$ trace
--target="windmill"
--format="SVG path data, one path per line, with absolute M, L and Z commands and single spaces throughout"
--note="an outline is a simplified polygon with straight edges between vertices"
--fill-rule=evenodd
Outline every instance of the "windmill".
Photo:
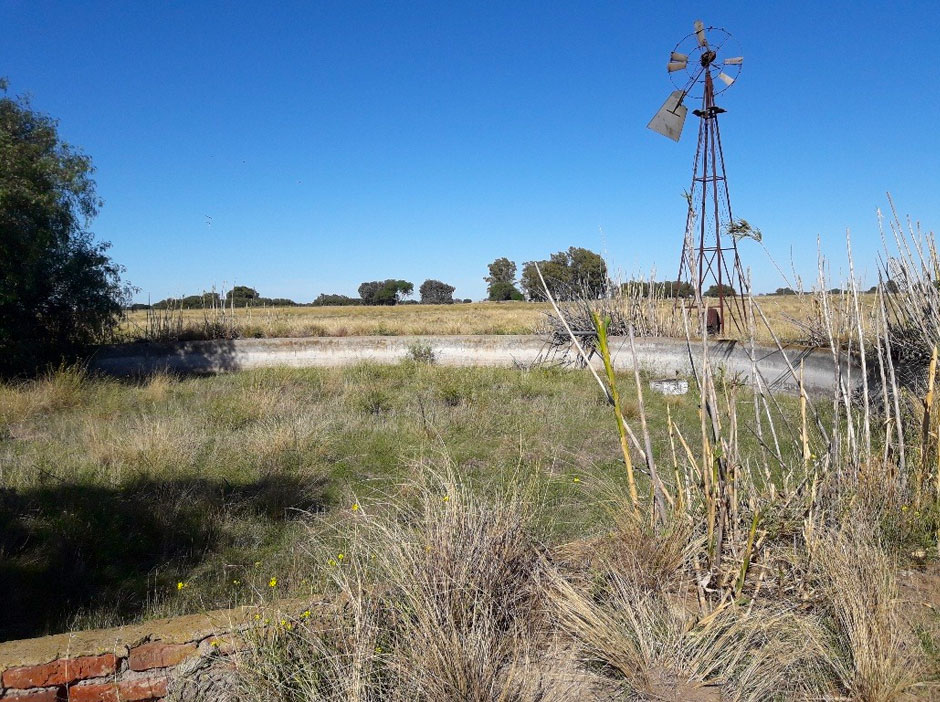
M 700 119 L 691 190 L 687 193 L 688 206 L 685 235 L 677 283 L 691 283 L 699 300 L 704 290 L 713 284 L 718 286 L 718 307 L 708 310 L 708 326 L 711 333 L 720 333 L 725 327 L 727 305 L 736 325 L 741 326 L 743 308 L 739 299 L 726 304 L 726 285 L 742 293 L 743 275 L 737 247 L 738 236 L 752 232 L 745 221 L 733 220 L 717 117 L 726 111 L 715 104 L 715 97 L 734 84 L 742 68 L 743 60 L 731 35 L 725 29 L 704 26 L 701 20 L 696 20 L 693 32 L 681 40 L 671 52 L 666 68 L 676 88 L 650 122 L 648 128 L 678 142 L 684 125 L 688 109 L 684 103 L 687 98 L 701 101 L 701 108 L 692 111 Z

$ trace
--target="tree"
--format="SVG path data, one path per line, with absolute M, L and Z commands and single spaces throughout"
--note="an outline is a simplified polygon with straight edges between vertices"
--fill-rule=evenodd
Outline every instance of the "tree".
M 774 294 L 777 295 L 796 295 L 797 293 L 792 288 L 786 287 L 780 287 L 782 288 L 777 288 Z
M 736 296 L 736 292 L 732 286 L 725 284 L 712 284 L 703 294 L 704 297 L 720 297 L 718 296 L 731 297 Z
M 227 292 L 225 298 L 226 304 L 240 306 L 250 305 L 255 301 L 260 299 L 259 291 L 247 286 L 235 286 Z
M 668 298 L 690 298 L 695 296 L 695 289 L 693 285 L 686 281 L 668 281 L 663 284 L 663 288 L 664 296 Z
M 524 263 L 520 283 L 529 300 L 545 300 L 544 288 L 536 270 L 536 263 L 541 271 L 549 290 L 554 298 L 560 300 L 570 300 L 585 297 L 590 299 L 602 296 L 607 290 L 608 282 L 605 263 L 600 255 L 583 248 L 571 247 L 566 251 L 553 253 L 548 260 Z
M 424 281 L 420 287 L 419 291 L 422 304 L 451 304 L 454 302 L 452 294 L 455 290 L 455 287 L 437 280 L 428 279 Z
M 584 248 L 576 247 L 570 247 L 567 253 L 568 264 L 571 271 L 571 278 L 577 292 L 590 298 L 597 298 L 602 296 L 606 293 L 608 284 L 606 265 L 602 257 L 598 254 Z
M 359 287 L 358 291 L 363 305 L 394 305 L 402 301 L 402 299 L 411 295 L 413 291 L 413 284 L 403 280 L 388 279 L 384 281 L 363 282 Z
M 31 371 L 69 356 L 87 345 L 107 339 L 129 300 L 131 288 L 121 283 L 122 268 L 105 255 L 110 244 L 96 241 L 88 228 L 102 204 L 96 192 L 91 158 L 60 139 L 57 120 L 33 110 L 27 98 L 8 98 L 6 81 L 0 79 L 0 373 L 6 374 Z
M 313 306 L 342 306 L 359 305 L 363 303 L 359 298 L 351 298 L 345 295 L 321 293 L 311 304 Z
M 651 282 L 643 279 L 628 281 L 621 284 L 621 293 L 627 296 L 646 297 L 658 296 L 663 298 L 694 297 L 694 288 L 690 283 L 677 281 Z
M 521 301 L 525 299 L 522 293 L 511 282 L 496 282 L 489 287 L 489 292 L 488 299 L 491 301 Z
M 505 283 L 514 284 L 516 276 L 517 266 L 514 262 L 505 257 L 500 257 L 488 265 L 489 275 L 484 278 L 488 285 L 488 293 L 494 284 Z

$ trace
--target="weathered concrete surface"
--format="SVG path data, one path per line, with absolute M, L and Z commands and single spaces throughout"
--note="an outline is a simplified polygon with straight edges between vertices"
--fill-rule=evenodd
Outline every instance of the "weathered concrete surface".
M 410 358 L 415 347 L 430 347 L 438 364 L 460 366 L 527 366 L 539 361 L 556 362 L 576 362 L 576 351 L 550 353 L 546 339 L 536 336 L 425 336 L 327 337 L 288 339 L 249 339 L 230 341 L 205 341 L 174 344 L 130 344 L 102 349 L 91 361 L 91 369 L 114 375 L 146 374 L 162 370 L 185 373 L 211 373 L 271 366 L 342 366 L 365 362 L 388 364 Z M 748 345 L 733 341 L 711 341 L 705 346 L 700 342 L 689 345 L 683 340 L 659 338 L 636 339 L 636 360 L 640 368 L 658 376 L 691 375 L 693 368 L 701 369 L 705 352 L 712 364 L 728 373 L 749 380 L 755 365 L 768 388 L 790 391 L 798 388 L 799 382 L 790 369 L 791 365 L 798 373 L 802 361 L 805 386 L 808 392 L 830 392 L 835 386 L 840 371 L 847 388 L 860 380 L 860 372 L 843 358 L 838 372 L 828 350 L 789 345 L 782 353 L 775 348 L 757 346 L 753 363 Z M 628 339 L 615 337 L 609 341 L 615 367 L 625 369 L 634 367 Z

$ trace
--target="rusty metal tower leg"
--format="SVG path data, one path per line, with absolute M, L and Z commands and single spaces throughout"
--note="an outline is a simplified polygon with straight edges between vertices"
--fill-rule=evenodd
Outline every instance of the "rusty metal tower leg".
M 732 215 L 717 116 L 725 111 L 714 104 L 714 89 L 710 75 L 706 72 L 702 108 L 692 113 L 700 118 L 698 142 L 693 170 L 690 205 L 694 210 L 695 227 L 698 241 L 689 261 L 688 241 L 684 240 L 683 257 L 680 262 L 679 283 L 688 282 L 695 286 L 698 298 L 713 284 L 717 286 L 718 295 L 717 320 L 711 315 L 709 321 L 710 333 L 721 333 L 727 330 L 728 317 L 740 331 L 744 321 L 742 304 L 739 297 L 743 293 L 741 268 L 736 241 L 727 231 Z M 726 301 L 726 286 L 733 287 L 735 294 L 732 300 Z

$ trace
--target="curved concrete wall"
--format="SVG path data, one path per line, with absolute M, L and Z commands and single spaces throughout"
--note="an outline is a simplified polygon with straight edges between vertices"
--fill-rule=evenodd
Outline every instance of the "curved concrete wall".
M 430 347 L 438 364 L 461 366 L 527 366 L 542 361 L 552 363 L 577 362 L 577 351 L 552 351 L 544 338 L 533 336 L 481 336 L 426 336 L 326 337 L 289 339 L 256 339 L 203 341 L 174 344 L 132 344 L 104 348 L 92 359 L 91 368 L 108 374 L 121 375 L 146 374 L 162 370 L 186 373 L 212 373 L 269 366 L 341 366 L 364 362 L 395 363 L 410 357 L 415 346 Z M 733 341 L 710 341 L 703 347 L 701 341 L 690 346 L 683 340 L 660 338 L 643 338 L 635 340 L 637 363 L 642 369 L 659 376 L 690 375 L 694 367 L 701 367 L 706 353 L 713 365 L 748 380 L 755 365 L 767 385 L 773 389 L 793 391 L 800 383 L 790 370 L 791 365 L 798 373 L 802 361 L 805 386 L 808 392 L 833 391 L 840 373 L 847 388 L 860 379 L 860 372 L 844 357 L 836 368 L 829 350 L 795 346 L 785 347 L 784 353 L 772 347 L 757 347 L 752 361 L 749 345 Z M 634 366 L 628 339 L 615 337 L 609 341 L 615 367 L 626 370 Z M 595 357 L 592 361 L 600 366 L 600 359 Z

